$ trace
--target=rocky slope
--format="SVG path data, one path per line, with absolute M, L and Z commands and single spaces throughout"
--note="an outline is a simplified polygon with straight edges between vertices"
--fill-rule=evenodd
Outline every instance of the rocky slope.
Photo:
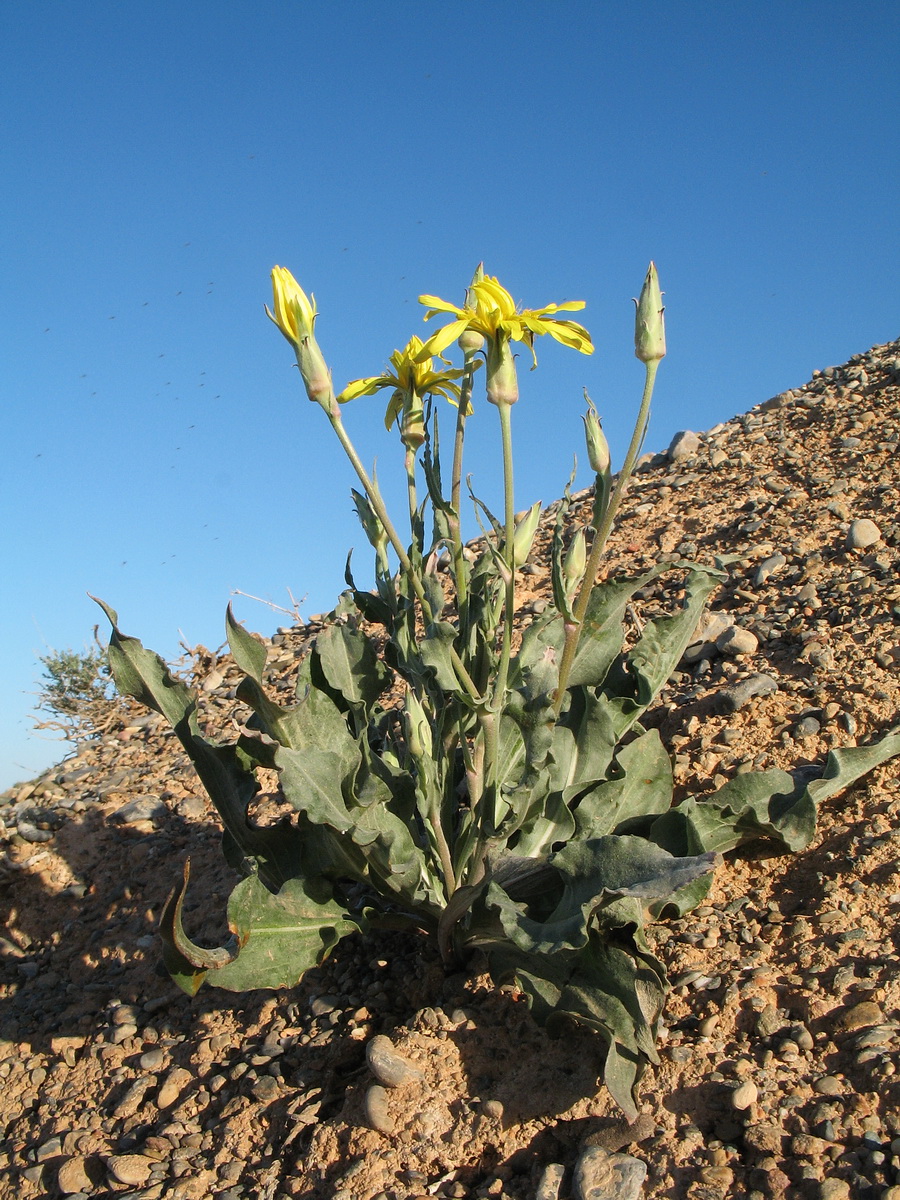
M 628 1128 L 597 1084 L 598 1046 L 585 1034 L 553 1042 L 537 1029 L 514 992 L 495 992 L 482 975 L 445 977 L 429 947 L 398 935 L 347 941 L 291 993 L 235 996 L 206 989 L 192 1002 L 175 989 L 159 966 L 155 925 L 162 903 L 190 854 L 193 885 L 186 924 L 194 937 L 222 937 L 224 901 L 234 881 L 220 860 L 216 819 L 174 740 L 156 716 L 125 708 L 116 731 L 84 745 L 57 769 L 0 797 L 0 902 L 6 927 L 0 946 L 0 1197 L 91 1196 L 408 1200 L 421 1196 L 533 1200 L 623 1197 L 900 1199 L 900 771 L 895 760 L 822 809 L 817 841 L 797 856 L 731 858 L 719 869 L 709 902 L 685 919 L 651 930 L 673 982 L 659 1067 L 644 1076 L 641 1117 Z M 636 476 L 611 547 L 609 569 L 633 571 L 665 557 L 718 561 L 728 573 L 709 618 L 652 715 L 673 755 L 681 792 L 702 792 L 751 767 L 821 763 L 829 748 L 867 742 L 897 723 L 900 710 L 900 520 L 897 458 L 900 445 L 900 347 L 882 345 L 704 434 L 676 439 L 668 453 L 649 458 Z M 198 652 L 192 665 L 214 726 L 232 718 L 234 676 L 229 658 Z M 283 691 L 315 625 L 280 632 L 270 648 L 271 687 Z M 523 575 L 525 619 L 546 601 L 546 536 Z M 374 1093 L 371 1057 L 373 1044 L 400 1072 L 399 1085 Z M 648 590 L 632 617 L 651 616 L 659 596 Z

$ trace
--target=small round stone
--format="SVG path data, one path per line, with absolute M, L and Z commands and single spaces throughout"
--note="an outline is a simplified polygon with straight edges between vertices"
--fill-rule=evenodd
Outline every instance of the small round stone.
M 394 1132 L 395 1123 L 388 1110 L 388 1094 L 386 1089 L 379 1085 L 373 1085 L 367 1089 L 365 1100 L 365 1113 L 367 1124 L 376 1131 L 385 1134 L 390 1134 Z
M 737 1111 L 743 1111 L 755 1104 L 758 1098 L 758 1090 L 756 1086 L 753 1082 L 748 1080 L 737 1087 L 731 1094 L 731 1103 L 733 1108 Z
M 872 521 L 868 519 L 860 519 L 851 522 L 847 537 L 847 546 L 852 549 L 865 549 L 878 543 L 881 539 L 881 532 L 878 526 Z
M 58 1190 L 64 1195 L 69 1195 L 89 1192 L 94 1188 L 94 1184 L 87 1172 L 85 1158 L 76 1156 L 69 1159 L 60 1166 L 57 1177 Z
M 834 1178 L 822 1180 L 819 1187 L 818 1200 L 849 1200 L 851 1193 L 849 1184 L 845 1180 Z
M 119 1155 L 110 1157 L 107 1161 L 107 1168 L 114 1178 L 119 1182 L 127 1185 L 138 1186 L 144 1183 L 149 1176 L 153 1165 L 152 1161 L 144 1156 L 136 1155 Z
M 396 1051 L 389 1038 L 384 1035 L 377 1035 L 367 1043 L 366 1053 L 368 1066 L 378 1081 L 386 1087 L 396 1087 L 424 1079 L 421 1071 Z
M 840 1081 L 836 1077 L 829 1075 L 821 1077 L 813 1082 L 812 1087 L 814 1092 L 822 1095 L 837 1096 L 843 1094 L 844 1088 Z
M 721 653 L 731 657 L 737 657 L 754 654 L 758 648 L 758 639 L 752 632 L 737 625 L 733 625 L 721 633 L 717 638 L 715 643 L 716 647 Z

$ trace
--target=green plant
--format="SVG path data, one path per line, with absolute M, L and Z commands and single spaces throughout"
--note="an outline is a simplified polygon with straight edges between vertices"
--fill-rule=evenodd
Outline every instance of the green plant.
M 282 267 L 274 270 L 275 321 L 295 351 L 308 396 L 323 410 L 360 480 L 355 509 L 375 553 L 375 589 L 358 588 L 347 562 L 347 590 L 300 667 L 296 704 L 282 706 L 264 689 L 265 648 L 227 613 L 231 654 L 244 676 L 236 694 L 255 715 L 235 743 L 214 743 L 200 732 L 197 697 L 155 655 L 119 631 L 117 613 L 103 605 L 113 627 L 108 656 L 118 687 L 168 717 L 222 816 L 226 859 L 243 874 L 227 906 L 233 942 L 207 950 L 190 941 L 181 922 L 188 870 L 162 916 L 166 963 L 177 982 L 192 995 L 205 980 L 229 989 L 290 986 L 348 933 L 379 927 L 416 929 L 435 939 L 448 966 L 480 949 L 497 981 L 516 979 L 537 1019 L 552 1027 L 573 1019 L 595 1029 L 607 1043 L 604 1080 L 624 1112 L 635 1114 L 634 1087 L 644 1063 L 655 1060 L 655 1033 L 666 990 L 664 970 L 645 942 L 644 920 L 686 911 L 705 895 L 719 854 L 751 838 L 768 837 L 787 850 L 805 846 L 814 831 L 816 803 L 900 749 L 897 733 L 877 746 L 834 752 L 821 779 L 804 785 L 780 770 L 739 776 L 713 796 L 672 806 L 671 764 L 657 732 L 640 723 L 687 646 L 718 573 L 695 564 L 666 564 L 631 578 L 596 579 L 605 543 L 646 431 L 654 379 L 665 348 L 661 292 L 652 263 L 637 308 L 635 350 L 645 367 L 645 388 L 631 444 L 616 482 L 594 406 L 585 415 L 588 455 L 596 477 L 591 528 L 569 531 L 569 486 L 557 515 L 552 544 L 553 605 L 515 636 L 516 576 L 536 533 L 541 506 L 514 516 L 511 412 L 519 391 L 512 343 L 545 334 L 586 354 L 593 349 L 586 329 L 559 313 L 581 309 L 580 301 L 519 312 L 500 283 L 477 272 L 461 307 L 427 296 L 428 316 L 447 313 L 452 320 L 426 343 L 414 337 L 381 375 L 356 381 L 337 396 L 315 334 L 316 306 Z M 499 412 L 504 486 L 502 519 L 471 495 L 487 531 L 477 547 L 464 547 L 460 531 L 463 451 L 478 356 L 484 354 L 487 398 Z M 402 539 L 343 425 L 342 403 L 386 389 L 390 392 L 386 424 L 400 428 L 410 536 Z M 681 608 L 648 623 L 630 643 L 622 626 L 632 594 L 669 569 L 683 574 Z M 259 768 L 273 768 L 295 815 L 274 827 L 259 827 L 250 817 Z M 435 396 L 457 404 L 449 487 L 445 489 Z M 458 339 L 464 365 L 450 370 L 438 356 Z

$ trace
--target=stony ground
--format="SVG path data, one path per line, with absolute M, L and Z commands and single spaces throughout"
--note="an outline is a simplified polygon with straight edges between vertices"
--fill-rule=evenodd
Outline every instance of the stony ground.
M 598 1047 L 587 1034 L 553 1042 L 534 1026 L 516 993 L 494 991 L 482 974 L 445 976 L 429 947 L 396 934 L 346 943 L 290 993 L 237 996 L 205 989 L 193 1002 L 176 990 L 161 969 L 155 927 L 162 903 L 190 854 L 193 886 L 185 924 L 197 939 L 222 937 L 224 902 L 234 881 L 220 862 L 216 819 L 172 737 L 156 718 L 130 707 L 113 730 L 43 776 L 0 797 L 0 902 L 6 927 L 0 946 L 0 1197 L 105 1196 L 410 1200 L 414 1197 L 602 1200 L 606 1196 L 710 1200 L 728 1197 L 898 1200 L 900 1192 L 900 767 L 892 762 L 822 809 L 816 842 L 800 855 L 728 857 L 706 904 L 682 921 L 657 925 L 651 933 L 673 981 L 659 1066 L 642 1081 L 640 1118 L 629 1128 L 597 1085 Z M 672 752 L 680 791 L 704 792 L 751 766 L 821 763 L 829 748 L 866 742 L 897 723 L 900 710 L 900 530 L 897 459 L 900 442 L 900 342 L 875 348 L 705 434 L 681 439 L 637 474 L 610 552 L 611 571 L 684 556 L 724 565 L 729 577 L 653 717 Z M 231 660 L 198 652 L 193 664 L 213 725 L 233 709 Z M 405 1082 L 374 1096 L 365 1047 L 379 1034 L 406 1063 Z M 312 627 L 284 631 L 272 641 L 272 687 L 285 689 Z M 523 577 L 526 618 L 546 601 L 546 539 Z M 651 616 L 660 597 L 648 591 L 632 618 Z

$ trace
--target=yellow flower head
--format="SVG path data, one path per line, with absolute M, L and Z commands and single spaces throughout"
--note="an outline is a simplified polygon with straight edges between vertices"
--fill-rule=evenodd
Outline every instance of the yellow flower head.
M 589 332 L 575 321 L 557 316 L 560 312 L 582 310 L 585 306 L 585 301 L 572 301 L 549 305 L 539 309 L 518 311 L 510 293 L 492 276 L 474 280 L 467 291 L 466 306 L 460 307 L 430 295 L 419 296 L 419 302 L 429 307 L 424 320 L 442 313 L 451 314 L 455 319 L 431 337 L 425 345 L 423 353 L 439 354 L 465 331 L 472 331 L 492 341 L 521 341 L 530 348 L 535 366 L 534 336 L 548 334 L 561 343 L 588 355 L 594 351 Z
M 334 406 L 334 399 L 330 372 L 315 338 L 314 329 L 317 312 L 314 297 L 308 297 L 289 270 L 276 265 L 271 272 L 275 310 L 274 314 L 266 307 L 266 313 L 292 345 L 309 399 L 319 404 L 328 411 Z
M 456 406 L 459 399 L 460 389 L 454 381 L 465 374 L 465 370 L 447 369 L 434 369 L 433 358 L 423 354 L 423 342 L 417 337 L 412 337 L 403 350 L 395 350 L 390 357 L 390 365 L 378 376 L 363 378 L 350 382 L 336 398 L 341 403 L 388 388 L 393 390 L 385 415 L 385 427 L 390 429 L 398 417 L 402 417 L 404 441 L 408 435 L 419 446 L 424 438 L 422 401 L 426 395 L 440 395 Z
M 279 328 L 283 334 L 295 347 L 305 338 L 313 336 L 315 322 L 317 311 L 314 296 L 308 297 L 289 270 L 276 265 L 271 271 L 274 299 L 274 314 L 266 307 L 266 312 L 269 317 Z

